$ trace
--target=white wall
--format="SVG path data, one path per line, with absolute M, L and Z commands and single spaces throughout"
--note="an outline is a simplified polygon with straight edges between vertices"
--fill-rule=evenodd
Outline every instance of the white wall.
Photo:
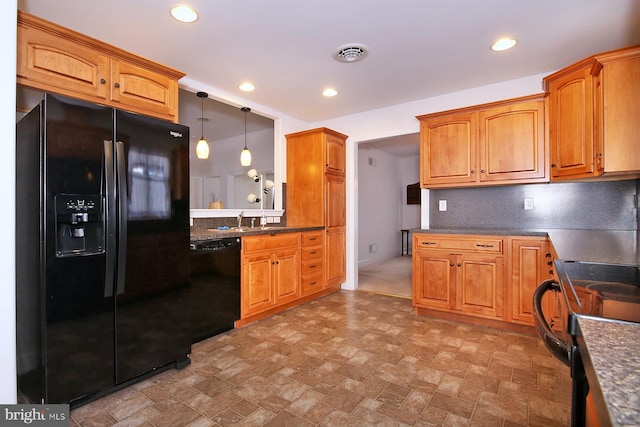
M 402 198 L 400 175 L 398 168 L 398 158 L 378 149 L 360 147 L 358 151 L 358 178 L 360 185 L 358 196 L 358 224 L 360 232 L 358 239 L 359 266 L 369 264 L 396 256 L 400 254 L 400 222 Z
M 405 157 L 397 157 L 379 149 L 367 148 L 365 144 L 358 144 L 358 198 L 357 202 L 359 234 L 357 244 L 358 266 L 363 266 L 401 255 L 401 229 L 420 227 L 420 205 L 406 205 L 406 186 L 419 181 L 419 156 Z M 376 245 L 376 252 L 371 252 L 371 245 Z
M 16 89 L 15 85 L 17 0 L 5 0 L 0 3 L 0 55 L 3 59 L 0 73 L 0 126 L 3 130 L 2 146 L 3 154 L 0 158 L 0 193 L 5 207 L 0 211 L 0 235 L 4 236 L 3 243 L 0 247 L 0 268 L 3 278 L 0 290 L 0 359 L 0 404 L 16 404 L 16 361 L 15 338 L 15 247 L 14 243 L 15 229 L 15 151 Z

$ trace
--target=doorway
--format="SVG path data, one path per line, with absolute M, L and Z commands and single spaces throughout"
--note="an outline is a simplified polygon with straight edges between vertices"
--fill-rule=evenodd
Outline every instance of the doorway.
M 411 298 L 411 257 L 403 241 L 403 230 L 420 227 L 420 204 L 407 204 L 407 186 L 419 182 L 419 133 L 357 143 L 357 290 L 373 292 L 406 298 Z

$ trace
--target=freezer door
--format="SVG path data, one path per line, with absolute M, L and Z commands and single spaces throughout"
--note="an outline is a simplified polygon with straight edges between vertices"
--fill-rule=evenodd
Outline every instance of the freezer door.
M 184 308 L 184 293 L 188 286 L 190 277 L 188 173 L 189 157 L 188 149 L 189 129 L 183 126 L 143 116 L 116 111 L 116 137 L 117 179 L 120 231 L 118 246 L 121 259 L 118 263 L 116 302 L 116 382 L 121 383 L 156 368 L 177 362 L 187 361 L 190 350 L 190 327 L 188 314 Z
M 44 116 L 43 164 L 44 176 L 43 188 L 44 226 L 43 244 L 44 252 L 44 300 L 46 325 L 44 345 L 46 354 L 46 403 L 64 403 L 114 386 L 114 366 L 113 283 L 107 283 L 106 251 L 115 249 L 106 247 L 102 235 L 106 229 L 103 199 L 105 163 L 104 158 L 104 141 L 113 139 L 113 110 L 67 98 L 46 94 Z M 34 173 L 34 171 L 19 171 L 19 173 Z M 39 188 L 29 190 L 39 192 Z

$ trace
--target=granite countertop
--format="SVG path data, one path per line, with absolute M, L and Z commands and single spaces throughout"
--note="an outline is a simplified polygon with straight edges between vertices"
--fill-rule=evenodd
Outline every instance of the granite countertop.
M 597 262 L 619 264 L 640 265 L 640 253 L 637 248 L 640 240 L 640 232 L 635 230 L 590 230 L 568 229 L 512 229 L 490 228 L 416 228 L 409 230 L 413 233 L 456 234 L 499 235 L 508 236 L 532 236 L 549 237 L 555 249 L 559 259 L 566 260 Z
M 231 227 L 227 230 L 209 229 L 192 229 L 190 233 L 190 240 L 192 241 L 209 240 L 256 235 L 277 234 L 283 233 L 298 232 L 320 230 L 324 229 L 324 226 L 304 227 L 294 227 L 272 226 L 268 226 L 265 228 L 258 226 L 253 228 L 249 227 L 242 227 L 243 231 L 239 231 Z
M 602 426 L 636 426 L 640 425 L 640 371 L 640 324 L 628 322 L 602 320 L 593 318 L 579 317 L 578 324 L 582 336 L 578 337 L 579 348 L 598 415 Z

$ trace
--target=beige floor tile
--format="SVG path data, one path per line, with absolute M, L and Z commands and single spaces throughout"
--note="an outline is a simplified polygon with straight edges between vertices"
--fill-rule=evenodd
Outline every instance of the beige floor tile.
M 186 426 L 195 427 L 224 426 L 462 426 L 569 425 L 570 379 L 568 369 L 549 354 L 535 335 L 526 335 L 416 315 L 409 299 L 369 292 L 341 291 L 194 345 L 191 365 L 180 371 L 170 370 L 72 411 L 72 425 L 84 426 L 103 425 Z

